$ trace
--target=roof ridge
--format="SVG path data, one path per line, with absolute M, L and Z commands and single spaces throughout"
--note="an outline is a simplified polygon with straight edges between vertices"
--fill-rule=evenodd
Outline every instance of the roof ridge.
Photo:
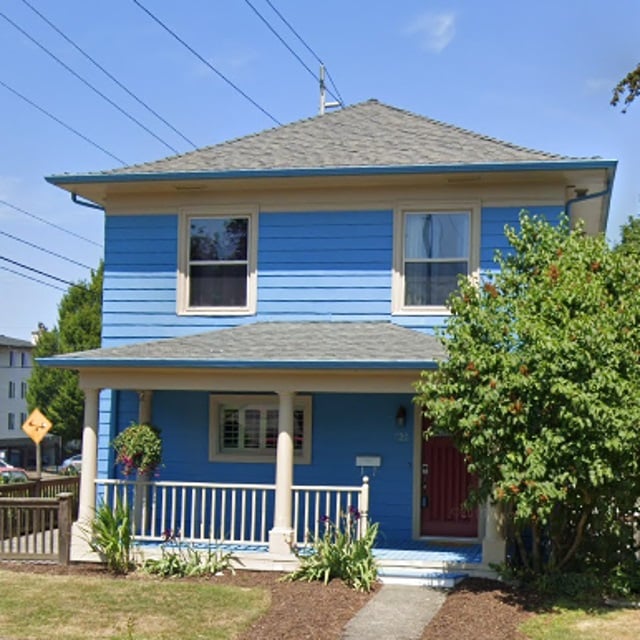
M 427 121 L 433 124 L 461 133 L 472 136 L 477 139 L 502 145 L 507 146 L 515 150 L 543 154 L 551 158 L 560 159 L 571 159 L 573 157 L 515 144 L 511 142 L 487 134 L 483 134 L 461 126 L 452 124 L 444 121 L 420 114 L 410 110 L 373 100 L 373 102 L 377 102 L 381 105 L 390 109 L 423 121 Z

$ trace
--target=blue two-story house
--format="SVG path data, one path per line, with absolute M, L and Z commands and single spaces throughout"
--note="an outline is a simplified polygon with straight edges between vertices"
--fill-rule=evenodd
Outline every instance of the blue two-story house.
M 146 479 L 143 499 L 136 497 L 138 539 L 157 541 L 165 530 L 179 531 L 187 540 L 228 540 L 266 546 L 274 558 L 288 554 L 325 515 L 335 519 L 347 506 L 357 506 L 365 519 L 380 523 L 380 545 L 437 539 L 483 542 L 484 562 L 500 560 L 505 551 L 491 506 L 471 512 L 462 506 L 472 480 L 446 433 L 424 443 L 421 415 L 412 402 L 414 382 L 446 356 L 433 331 L 447 319 L 447 298 L 461 274 L 473 278 L 492 268 L 494 251 L 505 248 L 504 224 L 516 225 L 522 208 L 556 219 L 561 212 L 584 220 L 588 234 L 604 231 L 616 161 L 567 157 L 516 146 L 370 100 L 354 106 L 163 160 L 97 173 L 50 176 L 47 181 L 105 210 L 105 260 L 102 349 L 50 358 L 45 364 L 78 369 L 86 398 L 80 518 L 90 518 L 97 501 L 130 489 L 115 467 L 110 441 L 133 421 L 149 421 L 161 430 L 164 452 L 159 477 Z

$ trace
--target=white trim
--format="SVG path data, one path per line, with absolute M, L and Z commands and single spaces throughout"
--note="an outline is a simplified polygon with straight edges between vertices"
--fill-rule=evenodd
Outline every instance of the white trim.
M 229 405 L 258 406 L 273 409 L 279 409 L 279 397 L 275 395 L 237 394 L 211 394 L 209 404 L 209 461 L 216 462 L 271 463 L 276 462 L 276 448 L 269 450 L 260 449 L 253 451 L 244 449 L 238 452 L 222 450 L 220 443 L 220 429 L 219 418 L 221 405 Z M 310 464 L 311 460 L 312 420 L 312 400 L 310 395 L 296 395 L 293 402 L 294 410 L 302 410 L 304 415 L 303 432 L 303 448 L 294 452 L 294 464 Z
M 404 301 L 404 224 L 405 214 L 413 212 L 435 213 L 458 212 L 468 212 L 470 221 L 469 236 L 469 278 L 475 281 L 479 280 L 480 258 L 480 243 L 482 203 L 476 199 L 472 201 L 424 201 L 399 203 L 394 210 L 393 235 L 392 306 L 392 315 L 412 315 L 435 316 L 450 315 L 450 310 L 445 306 L 438 305 L 428 306 L 405 306 Z
M 178 215 L 178 257 L 176 311 L 177 315 L 202 316 L 227 316 L 252 315 L 256 314 L 257 298 L 258 205 L 237 205 L 218 205 L 191 207 L 180 209 Z M 248 218 L 247 275 L 247 298 L 246 305 L 239 307 L 189 307 L 188 300 L 188 274 L 189 270 L 188 257 L 188 252 L 190 233 L 190 219 L 198 217 L 204 218 L 243 217 Z

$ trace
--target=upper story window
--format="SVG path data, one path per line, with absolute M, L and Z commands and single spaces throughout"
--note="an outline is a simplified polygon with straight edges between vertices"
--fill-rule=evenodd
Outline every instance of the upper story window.
M 477 267 L 474 216 L 474 209 L 410 209 L 400 211 L 396 220 L 396 256 L 394 274 L 394 313 L 447 313 L 446 303 L 449 296 L 457 287 L 458 277 L 471 275 Z
M 10 351 L 9 354 L 9 366 L 12 367 L 17 366 L 17 353 L 14 351 Z
M 15 398 L 15 392 L 16 388 L 15 383 L 14 381 L 9 381 L 8 388 L 8 398 Z
M 15 414 L 11 412 L 9 413 L 8 414 L 8 425 L 7 423 L 8 430 L 15 430 Z
M 20 397 L 23 399 L 25 399 L 27 394 L 27 382 L 23 381 L 21 383 L 21 392 Z
M 21 367 L 25 368 L 26 367 L 30 366 L 29 359 L 29 354 L 25 352 L 21 352 Z
M 206 314 L 247 314 L 255 312 L 256 287 L 255 262 L 256 233 L 255 226 L 255 213 L 231 211 L 224 213 L 183 213 L 181 227 L 181 253 L 179 281 L 179 313 Z
M 221 395 L 211 397 L 210 458 L 214 460 L 223 460 L 243 462 L 274 462 L 277 447 L 279 412 L 277 396 L 231 395 Z M 310 460 L 311 416 L 311 399 L 307 396 L 299 396 L 294 399 L 293 420 L 293 432 L 294 460 L 307 464 Z

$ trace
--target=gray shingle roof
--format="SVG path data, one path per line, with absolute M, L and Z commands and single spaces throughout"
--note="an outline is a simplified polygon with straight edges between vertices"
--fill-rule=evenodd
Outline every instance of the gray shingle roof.
M 96 175 L 113 175 L 274 170 L 281 169 L 320 169 L 354 167 L 393 167 L 433 165 L 464 165 L 486 163 L 515 163 L 574 159 L 569 157 L 526 148 L 466 130 L 373 100 L 369 100 L 337 111 L 314 117 L 173 157 L 103 172 Z
M 34 345 L 30 342 L 19 339 L 17 339 L 2 335 L 0 335 L 0 347 L 9 347 L 25 349 L 33 349 Z
M 45 364 L 71 366 L 157 366 L 272 367 L 295 366 L 326 368 L 330 367 L 363 366 L 386 368 L 418 367 L 426 366 L 444 358 L 444 351 L 439 340 L 433 336 L 385 322 L 298 322 L 265 322 L 251 324 L 184 337 L 67 354 L 46 359 Z

